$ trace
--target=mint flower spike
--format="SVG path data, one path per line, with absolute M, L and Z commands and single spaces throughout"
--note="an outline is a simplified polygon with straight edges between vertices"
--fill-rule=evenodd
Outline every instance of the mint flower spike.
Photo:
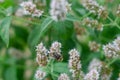
M 82 78 L 84 75 L 82 71 L 81 70 L 81 65 L 79 52 L 75 49 L 73 49 L 69 51 L 69 56 L 70 54 L 68 66 L 70 70 L 70 71 L 72 74 L 73 79 L 77 80 Z
M 92 13 L 96 14 L 97 16 L 98 14 L 98 18 L 107 18 L 108 13 L 107 12 L 106 8 L 102 6 L 99 5 L 96 0 L 86 0 L 83 2 L 83 6 Z
M 99 75 L 100 75 L 96 69 L 92 69 L 90 72 L 85 75 L 84 80 L 99 80 Z
M 62 61 L 63 59 L 61 52 L 61 48 L 62 46 L 60 42 L 54 41 L 56 42 L 53 42 L 50 48 L 49 53 L 50 57 L 53 58 L 58 61 Z
M 93 68 L 98 70 L 98 72 L 101 72 L 102 67 L 102 63 L 99 59 L 95 58 L 90 62 L 90 63 L 88 67 L 88 69 L 90 72 Z
M 35 76 L 36 80 L 43 80 L 41 79 L 45 78 L 46 74 L 47 73 L 40 70 L 37 70 L 35 74 Z
M 36 48 L 37 56 L 36 57 L 36 61 L 39 65 L 40 66 L 46 66 L 48 62 L 48 61 L 47 53 L 48 51 L 43 44 L 44 43 L 41 43 L 37 45 Z
M 58 78 L 58 80 L 70 80 L 69 76 L 65 73 L 64 73 L 60 74 L 60 76 Z
M 38 17 L 42 16 L 43 12 L 44 11 L 40 10 L 37 9 L 35 4 L 31 1 L 26 1 L 24 2 L 23 2 L 19 5 L 22 7 L 24 15 L 31 15 L 33 17 Z
M 111 43 L 107 43 L 109 44 L 103 46 L 104 53 L 107 58 L 118 58 L 120 55 L 120 37 L 116 37 L 118 38 L 116 39 Z
M 58 20 L 62 21 L 65 20 L 66 16 L 66 14 L 67 14 L 69 10 L 71 10 L 70 6 L 72 5 L 70 4 L 69 4 L 67 0 L 52 0 L 50 6 L 51 7 L 50 12 L 51 18 L 55 21 L 60 21 Z

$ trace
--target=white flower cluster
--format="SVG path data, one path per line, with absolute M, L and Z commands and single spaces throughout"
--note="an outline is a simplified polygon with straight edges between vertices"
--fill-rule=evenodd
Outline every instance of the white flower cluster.
M 20 5 L 23 9 L 24 14 L 27 15 L 31 15 L 33 17 L 38 17 L 42 16 L 43 12 L 43 11 L 37 9 L 35 4 L 31 1 L 25 1 L 27 2 L 22 2 Z
M 62 46 L 61 47 L 61 43 L 60 43 L 56 41 L 57 42 L 52 43 L 51 47 L 50 48 L 50 53 L 56 53 L 60 54 L 61 52 L 61 50 L 60 50 Z
M 85 25 L 94 29 L 99 30 L 97 31 L 102 31 L 103 29 L 103 24 L 100 23 L 96 20 L 91 19 L 87 17 L 87 19 L 86 17 L 83 21 L 83 25 Z
M 101 69 L 101 73 L 100 76 L 101 74 L 100 79 L 103 80 L 110 80 L 110 79 L 112 75 L 112 69 L 105 66 L 107 65 L 104 63 L 103 62 L 102 71 Z
M 95 58 L 90 62 L 88 69 L 90 72 L 92 69 L 96 69 L 99 73 L 100 72 L 102 67 L 102 63 L 99 59 Z
M 45 78 L 46 74 L 47 73 L 40 70 L 37 70 L 35 74 L 35 78 L 38 80 L 43 80 L 41 79 Z
M 96 1 L 97 0 L 85 0 L 85 2 L 83 4 L 84 7 L 92 13 L 99 15 L 97 16 L 99 17 L 106 18 L 107 17 L 107 13 L 105 8 L 104 7 L 99 5 Z
M 73 49 L 69 51 L 70 58 L 69 59 L 69 65 L 70 71 L 72 74 L 73 79 L 74 78 L 78 78 L 79 79 L 80 74 L 81 76 L 81 65 L 79 53 L 76 49 Z
M 104 52 L 106 57 L 111 58 L 116 58 L 120 56 L 120 37 L 119 37 L 112 42 L 114 43 L 110 43 L 104 46 L 103 47 Z
M 53 43 L 51 44 L 53 45 L 51 45 L 49 53 L 51 57 L 55 58 L 56 60 L 61 61 L 62 60 L 61 49 L 62 46 L 60 45 L 62 44 L 56 41 Z
M 102 62 L 96 58 L 94 58 L 90 63 L 88 67 L 89 72 L 84 76 L 84 80 L 99 80 L 101 71 L 102 69 Z
M 4 0 L 0 0 L 0 3 L 4 2 Z
M 90 72 L 85 75 L 84 80 L 98 80 L 99 78 L 99 73 L 96 69 L 92 69 Z
M 36 61 L 39 65 L 40 66 L 46 66 L 48 62 L 49 58 L 50 57 L 51 57 L 59 61 L 63 60 L 62 59 L 61 50 L 61 43 L 60 43 L 56 41 L 53 43 L 52 44 L 50 48 L 50 50 L 47 50 L 45 46 L 44 47 L 43 43 L 38 44 L 38 46 L 36 46 L 36 53 L 37 51 Z
M 98 52 L 100 48 L 100 44 L 98 44 L 98 43 L 94 41 L 90 41 L 89 43 L 89 47 L 91 51 Z
M 50 14 L 53 20 L 57 21 L 60 20 L 64 20 L 68 11 L 69 10 L 71 5 L 66 1 L 68 0 L 52 0 L 50 7 L 51 6 Z
M 40 45 L 39 43 L 37 47 L 36 45 L 36 50 L 37 54 L 36 61 L 40 66 L 45 66 L 46 65 L 48 60 L 47 59 L 47 50 L 44 46 L 43 43 L 40 43 Z
M 120 15 L 120 4 L 119 5 L 116 13 L 119 17 Z
M 70 80 L 70 79 L 66 73 L 62 73 L 58 78 L 58 80 Z
M 41 67 L 45 67 L 50 60 L 50 57 L 54 58 L 59 61 L 62 60 L 61 49 L 60 51 L 61 45 L 62 44 L 56 41 L 54 42 L 53 42 L 50 48 L 50 50 L 46 49 L 46 48 L 43 44 L 42 42 L 36 46 L 36 53 L 37 51 L 36 61 L 39 65 Z M 40 70 L 38 70 L 35 75 L 36 79 L 40 80 L 44 78 L 42 77 L 45 77 L 46 73 L 45 75 L 45 72 L 43 72 Z M 65 75 L 66 74 L 61 75 L 61 76 L 66 78 L 66 80 L 70 80 L 68 79 L 67 78 Z M 58 79 L 61 80 L 62 80 L 62 78 Z

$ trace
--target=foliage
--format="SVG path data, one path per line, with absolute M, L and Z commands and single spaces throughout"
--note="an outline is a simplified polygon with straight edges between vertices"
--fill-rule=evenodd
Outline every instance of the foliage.
M 105 54 L 105 52 L 103 48 L 106 44 L 112 43 L 116 38 L 120 36 L 120 11 L 119 14 L 116 14 L 117 11 L 120 4 L 120 0 L 96 0 L 99 5 L 107 7 L 106 8 L 106 14 L 98 17 L 99 13 L 95 14 L 91 12 L 89 9 L 86 9 L 82 2 L 87 0 L 68 0 L 68 1 L 71 5 L 71 9 L 69 9 L 67 13 L 64 13 L 66 17 L 63 17 L 64 20 L 59 20 L 58 16 L 58 21 L 54 20 L 50 13 L 51 5 L 52 0 L 33 0 L 33 1 L 36 5 L 37 10 L 41 10 L 45 12 L 39 17 L 34 17 L 30 15 L 23 15 L 24 11 L 20 12 L 17 10 L 21 9 L 21 8 L 20 4 L 25 0 L 4 0 L 4 2 L 0 1 L 0 80 L 34 80 L 35 78 L 34 74 L 37 69 L 43 70 L 43 71 L 47 72 L 47 76 L 46 76 L 48 80 L 57 80 L 60 74 L 62 73 L 66 73 L 72 79 L 71 73 L 69 70 L 68 64 L 69 60 L 69 56 L 68 52 L 72 49 L 76 49 L 79 51 L 80 59 L 82 66 L 81 70 L 86 74 L 89 72 L 88 68 L 91 61 L 95 58 L 99 59 L 102 63 L 105 63 L 105 67 L 106 66 L 112 70 L 111 80 L 115 80 L 119 77 L 120 69 L 120 56 L 117 58 L 107 58 Z M 50 49 L 51 46 L 54 41 L 59 41 L 62 45 L 61 52 L 63 59 L 64 60 L 60 62 L 52 59 L 47 65 L 48 66 L 43 67 L 39 66 L 36 62 L 35 59 L 37 56 L 36 50 L 35 50 L 37 45 L 42 42 L 47 47 L 45 48 Z M 96 42 L 95 45 L 98 45 L 94 47 L 96 48 L 90 48 L 94 46 L 94 45 L 90 44 L 90 42 Z M 87 24 L 88 17 L 90 19 Z M 96 49 L 98 46 L 99 50 Z M 95 22 L 95 24 L 93 23 L 91 22 Z M 103 27 L 101 30 L 101 26 Z

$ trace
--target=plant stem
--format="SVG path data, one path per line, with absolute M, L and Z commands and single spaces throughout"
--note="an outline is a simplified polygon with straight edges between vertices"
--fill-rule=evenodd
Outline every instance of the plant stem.
M 114 22 L 109 16 L 107 18 L 111 21 L 113 25 L 114 25 L 118 28 L 120 29 L 120 27 L 117 23 L 116 21 L 118 20 L 116 18 Z
M 114 59 L 107 64 L 107 68 L 108 67 L 118 59 L 116 58 Z
M 82 20 L 91 14 L 90 12 L 86 14 L 82 17 L 81 18 L 80 20 Z

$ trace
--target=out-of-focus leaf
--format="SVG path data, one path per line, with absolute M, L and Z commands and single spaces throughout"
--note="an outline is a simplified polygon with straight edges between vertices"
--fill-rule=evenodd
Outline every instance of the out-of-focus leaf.
M 5 15 L 10 16 L 13 12 L 13 7 L 9 7 L 5 10 L 7 14 Z
M 50 27 L 49 25 L 54 21 L 50 18 L 46 18 L 41 25 L 35 28 L 31 33 L 29 37 L 28 42 L 32 50 L 33 48 L 34 50 L 35 45 L 39 42 L 41 38 Z
M 2 39 L 8 47 L 9 43 L 9 29 L 11 21 L 12 18 L 9 16 L 5 18 L 1 21 L 0 26 L 0 35 Z
M 79 18 L 74 16 L 70 14 L 67 14 L 66 20 L 73 21 L 80 21 L 80 19 Z
M 15 59 L 11 58 L 7 58 L 9 59 L 6 59 L 5 63 L 10 65 L 9 66 L 8 68 L 7 66 L 4 72 L 4 74 L 5 80 L 17 80 L 17 70 L 16 72 L 17 68 L 15 65 Z
M 13 66 L 9 67 L 7 70 L 6 68 L 5 76 L 5 80 L 17 80 L 17 79 L 16 75 L 17 77 L 16 72 L 16 68 Z
M 54 69 L 52 69 L 56 72 L 61 73 L 69 73 L 68 64 L 66 63 L 58 62 L 60 63 L 55 63 L 54 65 Z

